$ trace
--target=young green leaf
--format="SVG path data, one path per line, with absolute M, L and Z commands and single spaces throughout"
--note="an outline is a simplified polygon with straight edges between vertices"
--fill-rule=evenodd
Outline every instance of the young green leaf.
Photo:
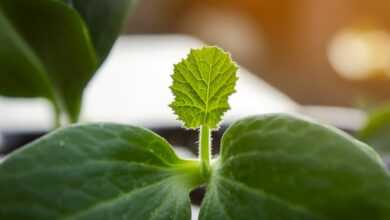
M 166 141 L 149 131 L 140 128 L 111 124 L 93 124 L 71 127 L 59 130 L 33 143 L 14 153 L 0 165 L 0 219 L 13 220 L 19 220 L 23 219 L 34 220 L 73 219 L 71 220 L 127 219 L 186 220 L 190 219 L 190 203 L 188 195 L 190 190 L 200 183 L 198 162 L 192 161 L 185 161 L 178 158 Z
M 217 47 L 205 47 L 201 49 L 192 49 L 187 58 L 174 66 L 173 83 L 171 89 L 176 99 L 170 105 L 174 112 L 187 128 L 196 128 L 203 126 L 210 128 L 216 128 L 224 113 L 229 109 L 228 98 L 235 90 L 237 66 L 231 59 L 229 55 Z
M 214 166 L 205 201 L 203 202 L 200 215 L 201 220 L 237 219 L 256 220 L 292 219 L 301 220 L 344 220 L 348 219 L 361 220 L 385 220 L 390 219 L 390 178 L 387 171 L 377 154 L 368 146 L 335 129 L 304 120 L 284 115 L 268 115 L 247 118 L 237 122 L 230 127 L 223 136 L 221 154 Z

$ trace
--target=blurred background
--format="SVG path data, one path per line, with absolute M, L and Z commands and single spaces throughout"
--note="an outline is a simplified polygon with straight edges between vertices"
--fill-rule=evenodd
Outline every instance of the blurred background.
M 259 0 L 166 0 L 162 1 L 148 0 L 142 0 L 128 24 L 127 33 L 136 34 L 182 33 L 196 37 L 209 44 L 216 44 L 231 52 L 237 62 L 300 104 L 309 105 L 356 106 L 382 103 L 390 98 L 390 2 L 386 0 L 331 0 L 323 1 L 301 0 L 275 0 L 271 1 Z

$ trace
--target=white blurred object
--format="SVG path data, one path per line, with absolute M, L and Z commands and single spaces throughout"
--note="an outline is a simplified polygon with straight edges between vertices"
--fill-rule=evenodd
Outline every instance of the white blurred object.
M 199 215 L 200 208 L 197 206 L 191 206 L 191 212 L 192 220 L 197 220 Z
M 335 126 L 341 129 L 349 130 L 350 131 L 354 131 L 359 128 L 363 127 L 366 120 L 366 114 L 364 111 L 352 108 L 348 108 L 331 106 L 302 106 L 299 112 L 308 117 L 314 118 L 318 121 Z
M 192 160 L 190 159 L 197 159 L 197 156 L 188 149 L 189 148 L 178 146 L 174 146 L 176 154 L 181 158 Z
M 0 97 L 0 131 L 4 130 L 8 131 L 21 130 L 47 130 L 53 127 L 54 124 L 53 119 L 54 115 L 51 107 L 49 102 L 42 98 L 27 99 L 21 98 L 10 98 Z
M 86 91 L 81 119 L 88 122 L 103 121 L 125 123 L 150 127 L 169 126 L 180 126 L 168 104 L 174 99 L 169 88 L 172 81 L 170 76 L 173 72 L 173 64 L 177 63 L 188 54 L 190 49 L 201 47 L 203 43 L 193 38 L 179 35 L 138 35 L 140 36 L 121 37 L 115 45 L 109 57 L 90 83 Z M 224 122 L 230 122 L 244 116 L 274 112 L 296 112 L 298 107 L 294 102 L 246 70 L 241 67 L 239 73 L 239 80 L 237 86 L 237 92 L 230 98 L 231 108 L 224 118 Z M 0 129 L 17 130 L 29 130 L 34 129 L 45 130 L 52 127 L 52 115 L 51 108 L 45 100 L 39 99 L 16 99 L 0 98 Z

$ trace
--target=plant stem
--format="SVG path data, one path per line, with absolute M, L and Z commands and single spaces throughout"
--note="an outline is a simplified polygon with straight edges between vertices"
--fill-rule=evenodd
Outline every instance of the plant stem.
M 210 168 L 211 150 L 211 133 L 210 129 L 206 126 L 201 126 L 200 129 L 199 151 L 199 158 L 201 162 L 201 172 L 204 176 L 208 176 L 210 172 Z

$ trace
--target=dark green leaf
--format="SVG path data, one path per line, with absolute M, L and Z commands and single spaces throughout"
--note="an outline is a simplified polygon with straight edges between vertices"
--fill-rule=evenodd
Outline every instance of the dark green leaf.
M 129 10 L 134 4 L 135 0 L 65 0 L 78 11 L 83 18 L 86 23 L 96 50 L 97 54 L 101 63 L 107 56 L 112 46 L 120 33 L 125 22 L 128 16 Z
M 367 143 L 381 153 L 381 154 L 386 155 L 390 154 L 390 106 L 386 106 L 378 109 L 371 113 L 368 120 L 367 124 L 361 130 L 359 135 L 362 140 Z
M 215 220 L 221 219 L 272 220 L 310 219 L 333 220 L 385 220 L 390 219 L 390 179 L 387 172 L 377 154 L 368 146 L 337 130 L 308 121 L 284 115 L 266 115 L 268 116 L 253 117 L 242 120 L 231 126 L 223 137 L 221 156 L 215 164 L 204 204 L 202 205 L 200 219 Z
M 0 73 L 0 94 L 7 96 L 28 97 L 45 97 L 51 99 L 53 102 L 54 96 L 53 92 L 43 66 L 42 65 L 39 60 L 24 41 L 13 28 L 11 24 L 5 16 L 0 7 L 0 64 L 1 68 Z
M 97 67 L 97 62 L 95 52 L 86 29 L 80 17 L 76 11 L 67 5 L 59 1 L 47 0 L 36 0 L 32 1 L 24 0 L 1 0 L 0 5 L 4 14 L 8 21 L 9 26 L 4 31 L 4 25 L 1 26 L 1 32 L 13 36 L 5 43 L 24 45 L 24 49 L 16 51 L 12 50 L 3 50 L 1 56 L 2 62 L 13 62 L 16 67 L 19 63 L 23 64 L 23 59 L 18 59 L 21 57 L 27 57 L 27 62 L 39 67 L 40 72 L 45 72 L 46 76 L 53 85 L 51 86 L 56 89 L 57 96 L 68 114 L 71 121 L 76 121 L 79 114 L 83 89 L 91 78 Z M 2 77 L 13 73 L 13 80 L 23 77 L 30 74 L 30 77 L 35 77 L 34 70 L 16 68 L 8 68 L 6 73 L 1 74 Z M 14 84 L 9 84 L 1 87 L 6 87 L 10 92 L 23 95 L 25 93 L 19 93 L 20 86 L 9 87 Z M 37 82 L 40 78 L 35 79 Z
M 0 5 L 0 39 L 2 43 L 0 47 L 0 64 L 2 68 L 0 75 L 0 95 L 19 97 L 46 97 L 68 114 L 70 121 L 77 121 L 81 107 L 83 90 L 97 69 L 98 65 L 102 63 L 107 56 L 125 21 L 133 0 L 36 0 L 32 1 L 26 0 L 1 0 Z
M 190 189 L 199 183 L 199 167 L 197 162 L 180 160 L 175 154 L 167 142 L 151 132 L 140 128 L 110 124 L 95 124 L 66 128 L 53 133 L 25 147 L 21 150 L 13 154 L 0 165 L 0 219 L 17 220 L 89 219 L 93 220 L 122 219 L 184 219 L 190 219 L 190 203 L 188 195 Z

